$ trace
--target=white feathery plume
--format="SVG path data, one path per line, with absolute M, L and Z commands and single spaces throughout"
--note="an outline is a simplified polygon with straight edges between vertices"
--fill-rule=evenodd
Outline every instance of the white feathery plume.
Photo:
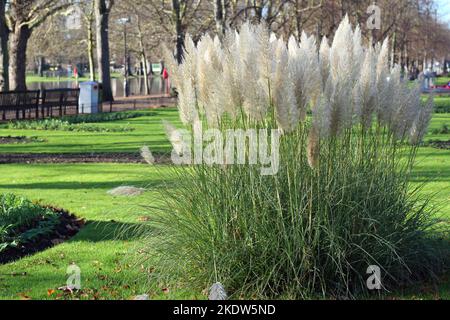
M 221 49 L 209 35 L 205 35 L 199 42 L 197 47 L 198 61 L 198 101 L 200 106 L 200 110 L 206 115 L 207 121 L 210 126 L 216 127 L 223 113 L 223 106 L 221 101 L 219 92 L 222 91 L 222 77 L 223 69 L 221 63 Z
M 272 83 L 273 85 L 273 100 L 276 112 L 276 116 L 279 127 L 285 132 L 290 132 L 294 130 L 299 120 L 299 112 L 297 106 L 297 102 L 295 94 L 295 88 L 289 70 L 289 55 L 285 43 L 282 39 L 279 39 L 276 45 L 275 58 L 277 68 L 276 69 Z
M 357 25 L 353 33 L 353 50 L 352 54 L 354 65 L 354 70 L 358 71 L 361 67 L 364 60 L 364 49 L 362 45 L 362 36 L 360 27 Z
M 180 118 L 184 124 L 190 124 L 197 115 L 196 107 L 197 107 L 196 81 L 197 69 L 197 51 L 193 42 L 189 35 L 186 38 L 186 47 L 184 53 L 183 63 L 179 65 L 177 63 L 168 49 L 164 50 L 165 54 L 165 62 L 166 60 L 171 71 L 171 76 L 172 82 L 178 90 L 178 108 L 180 112 Z
M 329 46 L 327 37 L 323 37 L 322 40 L 320 47 L 319 54 L 320 73 L 322 78 L 322 87 L 324 88 L 330 74 L 330 46 Z
M 331 105 L 327 96 L 324 92 L 318 99 L 316 104 L 312 110 L 312 125 L 315 129 L 320 138 L 324 138 L 328 137 L 330 133 L 331 117 Z
M 396 82 L 395 72 L 394 70 L 393 78 L 389 68 L 389 52 L 388 41 L 385 40 L 381 46 L 377 44 L 375 52 L 377 59 L 376 71 L 377 81 L 376 87 L 377 91 L 376 99 L 377 101 L 377 114 L 380 122 L 385 125 L 390 125 L 392 116 L 397 108 L 394 103 L 398 99 L 394 99 L 396 94 L 399 90 L 398 82 Z
M 278 126 L 286 133 L 294 130 L 299 121 L 306 118 L 307 107 L 311 107 L 313 113 L 311 141 L 338 134 L 354 125 L 356 119 L 366 128 L 370 128 L 375 111 L 380 124 L 386 127 L 400 139 L 410 133 L 412 141 L 419 141 L 429 116 L 429 108 L 420 107 L 420 87 L 411 88 L 400 78 L 401 68 L 397 65 L 391 70 L 389 64 L 389 39 L 374 48 L 363 48 L 360 26 L 353 28 L 347 15 L 340 24 L 330 47 L 327 39 L 323 38 L 318 50 L 315 38 L 302 33 L 300 43 L 292 36 L 287 43 L 274 34 L 270 34 L 266 25 L 252 25 L 247 22 L 242 25 L 239 31 L 226 33 L 223 43 L 216 37 L 203 36 L 197 46 L 187 35 L 185 54 L 182 64 L 178 66 L 172 57 L 165 59 L 172 70 L 172 79 L 178 90 L 180 117 L 184 124 L 192 124 L 206 119 L 209 126 L 216 126 L 225 112 L 233 118 L 243 113 L 250 121 L 265 121 L 269 108 L 274 107 Z M 181 153 L 183 139 L 170 128 L 168 137 Z M 310 148 L 310 156 L 314 153 L 315 148 Z
M 155 164 L 155 159 L 151 151 L 148 146 L 143 146 L 140 150 L 140 154 L 141 156 L 145 161 L 146 162 L 151 165 Z
M 240 74 L 241 85 L 244 92 L 243 98 L 243 108 L 246 115 L 251 119 L 258 120 L 262 120 L 267 113 L 269 102 L 264 82 L 260 81 L 261 77 L 260 73 L 261 69 L 261 63 L 259 60 L 259 54 L 261 51 L 261 45 L 267 45 L 257 40 L 263 38 L 260 32 L 268 32 L 259 28 L 255 28 L 248 23 L 247 23 L 242 26 L 239 36 L 240 65 L 241 69 Z
M 376 93 L 377 95 L 376 86 L 375 57 L 373 49 L 370 47 L 364 54 L 365 56 L 364 61 L 361 67 L 361 72 L 358 80 L 354 88 L 354 111 L 355 115 L 361 122 L 363 128 L 369 128 L 372 122 L 372 116 L 376 109 Z
M 343 77 L 348 77 L 350 72 L 353 70 L 353 35 L 352 28 L 347 15 L 340 24 L 335 34 L 333 42 L 330 51 L 330 67 L 332 76 L 335 81 L 339 81 Z
M 422 109 L 421 94 L 421 87 L 418 85 L 410 89 L 407 84 L 400 81 L 397 82 L 397 89 L 395 93 L 396 97 L 392 104 L 395 108 L 392 112 L 389 124 L 392 131 L 398 139 L 404 139 L 409 134 L 418 115 Z M 397 69 L 399 73 L 399 66 L 393 69 Z
M 377 49 L 378 53 L 377 68 L 376 66 L 377 74 L 377 79 L 379 82 L 382 81 L 388 76 L 389 72 L 389 38 L 386 38 L 383 42 L 382 46 Z
M 300 45 L 298 44 L 294 37 L 291 37 L 288 44 L 289 58 L 289 72 L 295 87 L 295 94 L 299 109 L 300 119 L 303 122 L 306 118 L 307 108 L 308 104 L 315 105 L 322 90 L 322 82 L 318 57 L 316 42 L 314 37 L 308 37 L 306 33 L 302 33 Z
M 420 143 L 426 133 L 431 119 L 434 106 L 434 98 L 433 94 L 430 94 L 427 102 L 425 106 L 420 109 L 413 123 L 412 127 L 410 131 L 410 139 L 411 143 L 416 145 Z
M 169 122 L 164 120 L 163 123 L 165 131 L 168 138 L 172 145 L 174 151 L 179 155 L 183 155 L 186 149 L 186 145 L 181 132 L 174 126 Z

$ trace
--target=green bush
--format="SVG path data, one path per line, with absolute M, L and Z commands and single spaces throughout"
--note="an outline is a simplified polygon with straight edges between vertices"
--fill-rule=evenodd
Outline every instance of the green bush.
M 435 129 L 431 132 L 435 135 L 442 134 L 449 134 L 450 132 L 450 130 L 448 124 L 443 124 L 440 128 L 436 129 Z
M 450 113 L 450 97 L 436 97 L 435 100 L 435 112 L 438 113 Z
M 48 233 L 53 231 L 54 227 L 58 222 L 57 214 L 51 210 L 40 206 L 32 202 L 25 198 L 17 196 L 13 194 L 0 194 L 0 253 L 11 246 L 16 246 L 31 241 L 40 235 Z
M 113 133 L 124 132 L 131 132 L 135 129 L 127 126 L 117 127 L 102 127 L 83 122 L 79 123 L 70 123 L 67 121 L 59 119 L 46 119 L 44 120 L 28 121 L 24 121 L 10 122 L 7 126 L 8 129 L 31 130 L 40 130 L 61 131 L 84 132 L 109 132 Z
M 71 124 L 88 123 L 96 123 L 116 121 L 136 118 L 151 115 L 151 114 L 147 112 L 133 111 L 128 111 L 124 112 L 103 113 L 93 114 L 87 114 L 72 116 L 61 117 L 61 121 L 66 121 Z

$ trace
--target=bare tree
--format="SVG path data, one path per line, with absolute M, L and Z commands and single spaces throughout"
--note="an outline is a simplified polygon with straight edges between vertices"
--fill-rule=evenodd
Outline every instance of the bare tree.
M 7 24 L 10 31 L 9 44 L 9 77 L 10 87 L 15 90 L 26 90 L 26 56 L 28 41 L 34 29 L 44 22 L 47 18 L 57 13 L 62 10 L 66 9 L 71 6 L 71 1 L 39 0 L 32 1 L 26 0 L 10 0 L 9 7 L 6 17 Z
M 95 62 L 95 57 L 94 53 L 95 49 L 94 29 L 95 21 L 95 2 L 92 0 L 80 4 L 82 7 L 82 14 L 84 19 L 86 31 L 86 39 L 88 60 L 90 76 L 90 81 L 96 81 L 95 65 L 94 60 Z
M 175 55 L 177 60 L 181 63 L 183 56 L 184 44 L 184 40 L 187 33 L 191 33 L 193 38 L 197 38 L 202 34 L 211 29 L 214 25 L 215 20 L 212 14 L 211 4 L 203 0 L 163 0 L 159 1 L 153 0 L 149 0 L 149 2 L 152 6 L 159 19 L 159 23 L 162 24 L 169 34 L 175 36 Z

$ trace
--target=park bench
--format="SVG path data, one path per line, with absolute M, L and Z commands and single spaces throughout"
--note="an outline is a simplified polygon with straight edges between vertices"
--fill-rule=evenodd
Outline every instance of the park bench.
M 56 110 L 59 116 L 67 115 L 71 108 L 75 110 L 71 113 L 78 114 L 79 96 L 80 89 L 52 89 L 48 90 L 42 90 L 42 100 L 41 107 L 42 117 L 52 117 Z
M 38 118 L 39 114 L 39 99 L 40 91 L 7 91 L 5 92 L 0 92 L 0 111 L 2 114 L 2 120 L 6 120 L 8 111 L 15 113 L 15 118 L 19 120 L 21 115 L 24 120 L 27 114 L 30 118 L 33 111 Z

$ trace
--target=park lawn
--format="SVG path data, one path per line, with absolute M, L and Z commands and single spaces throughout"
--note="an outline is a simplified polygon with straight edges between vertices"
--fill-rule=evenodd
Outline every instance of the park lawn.
M 44 164 L 42 165 L 0 165 L 0 193 L 11 192 L 25 196 L 31 199 L 67 209 L 86 220 L 87 224 L 78 235 L 65 243 L 15 262 L 0 266 L 0 299 L 55 299 L 60 292 L 57 288 L 65 285 L 67 277 L 66 270 L 71 263 L 76 263 L 81 269 L 81 278 L 83 290 L 87 295 L 78 297 L 84 299 L 129 299 L 138 294 L 149 293 L 158 299 L 181 298 L 199 298 L 191 292 L 171 291 L 165 294 L 162 287 L 155 283 L 154 288 L 145 290 L 141 281 L 143 274 L 138 266 L 132 265 L 127 255 L 138 243 L 131 230 L 142 223 L 142 217 L 147 217 L 150 213 L 142 206 L 151 205 L 158 200 L 156 190 L 167 167 L 156 168 L 148 165 L 120 164 L 70 164 Z M 120 197 L 113 197 L 107 194 L 107 190 L 124 185 L 149 188 L 148 192 L 136 198 Z
M 153 152 L 166 152 L 170 151 L 170 145 L 164 132 L 162 120 L 167 120 L 176 125 L 180 123 L 178 114 L 176 108 L 165 108 L 167 109 L 146 110 L 147 116 L 110 122 L 95 123 L 89 125 L 109 128 L 126 127 L 134 128 L 135 131 L 114 133 L 106 132 L 102 133 L 92 132 L 42 131 L 44 130 L 28 130 L 6 129 L 4 125 L 0 125 L 0 136 L 19 136 L 36 137 L 45 140 L 45 142 L 37 142 L 22 144 L 0 145 L 0 153 L 26 153 L 30 154 L 55 153 L 124 153 L 136 153 L 144 145 L 150 145 Z
M 46 82 L 59 82 L 59 81 L 63 82 L 72 81 L 76 81 L 75 77 L 41 77 L 37 75 L 27 75 L 26 80 L 27 83 Z M 86 76 L 80 77 L 79 76 L 78 81 L 81 82 L 86 81 L 90 81 L 89 74 L 84 75 Z M 118 78 L 123 77 L 120 73 L 111 73 L 111 78 Z M 97 77 L 98 79 L 98 74 Z
M 450 82 L 450 77 L 439 77 L 435 79 L 435 84 L 438 85 L 445 85 Z
M 66 209 L 88 221 L 87 226 L 70 241 L 40 253 L 0 267 L 0 299 L 56 299 L 59 291 L 52 291 L 66 284 L 66 267 L 74 261 L 81 269 L 82 285 L 86 295 L 69 298 L 96 299 L 129 299 L 138 294 L 149 293 L 153 299 L 204 299 L 203 295 L 188 288 L 171 288 L 164 290 L 164 285 L 156 283 L 146 288 L 141 280 L 143 274 L 138 266 L 130 265 L 129 253 L 139 242 L 129 230 L 142 224 L 142 217 L 147 216 L 151 219 L 151 213 L 144 206 L 157 205 L 160 196 L 157 190 L 166 180 L 165 172 L 170 167 L 133 164 L 42 164 L 38 165 L 10 164 L 0 166 L 0 193 L 10 192 Z M 169 151 L 169 144 L 163 132 L 161 120 L 166 119 L 179 124 L 176 109 L 163 109 L 150 112 L 147 117 L 97 124 L 115 126 L 130 123 L 138 131 L 130 133 L 105 134 L 35 131 L 28 132 L 0 129 L 0 135 L 23 135 L 36 136 L 47 139 L 48 143 L 19 145 L 0 145 L 0 152 L 40 153 L 103 152 L 136 152 L 145 143 L 153 150 Z M 427 183 L 421 192 L 434 195 L 433 203 L 440 207 L 439 215 L 450 219 L 450 150 L 441 150 L 424 146 L 419 153 L 412 183 L 416 185 Z M 394 297 L 428 299 L 442 298 L 450 300 L 450 280 L 444 279 L 437 291 L 426 286 L 418 288 L 412 292 L 394 294 Z M 107 194 L 107 190 L 124 185 L 149 188 L 147 192 L 136 198 L 113 197 Z M 430 132 L 446 123 L 450 123 L 450 114 L 435 114 L 430 128 Z M 446 141 L 450 139 L 450 134 L 430 134 L 426 139 Z

